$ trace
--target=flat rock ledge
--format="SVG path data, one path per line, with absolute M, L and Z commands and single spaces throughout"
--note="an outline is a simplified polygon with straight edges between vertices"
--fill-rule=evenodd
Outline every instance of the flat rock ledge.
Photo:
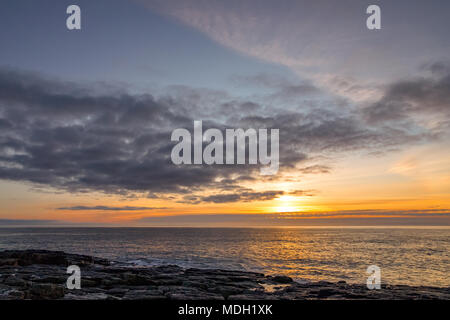
M 398 285 L 382 285 L 381 290 L 368 290 L 365 285 L 348 284 L 344 280 L 334 283 L 322 281 L 318 282 L 299 283 L 286 276 L 267 276 L 260 273 L 230 270 L 212 269 L 184 269 L 175 265 L 167 265 L 152 267 L 140 267 L 115 263 L 104 259 L 55 251 L 39 250 L 10 250 L 0 252 L 0 300 L 19 300 L 26 299 L 41 300 L 45 299 L 66 300 L 142 300 L 165 299 L 188 300 L 262 300 L 345 299 L 450 299 L 450 288 L 442 288 L 421 286 L 417 287 Z M 66 282 L 69 276 L 66 272 L 69 265 L 78 265 L 81 270 L 81 289 L 67 289 Z

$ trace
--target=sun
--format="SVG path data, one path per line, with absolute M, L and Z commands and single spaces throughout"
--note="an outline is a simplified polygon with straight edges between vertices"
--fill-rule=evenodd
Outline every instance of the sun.
M 294 202 L 298 199 L 295 197 L 287 195 L 283 195 L 276 199 L 275 201 L 281 203 L 273 208 L 275 212 L 280 213 L 290 212 L 294 212 L 299 211 L 299 209 Z

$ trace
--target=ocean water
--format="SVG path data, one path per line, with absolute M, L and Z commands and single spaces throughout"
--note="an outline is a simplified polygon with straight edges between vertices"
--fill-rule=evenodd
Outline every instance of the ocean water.
M 267 274 L 283 274 L 288 275 L 299 281 L 323 280 L 334 281 L 344 280 L 350 283 L 366 283 L 367 275 L 366 270 L 369 265 L 378 265 L 381 269 L 381 283 L 450 287 L 450 229 L 428 228 L 287 228 L 268 229 L 244 228 L 0 228 L 0 249 L 38 249 L 61 250 L 72 253 L 93 255 L 123 262 L 130 262 L 140 265 L 176 264 L 185 267 L 233 269 L 263 272 Z

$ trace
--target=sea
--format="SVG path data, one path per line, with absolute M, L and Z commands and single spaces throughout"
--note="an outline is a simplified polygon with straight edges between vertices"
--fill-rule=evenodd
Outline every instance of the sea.
M 137 266 L 149 266 L 175 264 L 185 268 L 213 268 L 254 271 L 272 275 L 287 275 L 298 281 L 342 281 L 365 284 L 368 276 L 367 268 L 373 264 L 381 269 L 381 283 L 423 286 L 450 287 L 450 228 L 430 227 L 387 228 L 375 227 L 279 228 L 53 228 L 0 228 L 0 250 L 15 249 L 37 249 L 60 250 L 70 253 L 91 255 L 111 259 L 120 263 L 130 263 Z

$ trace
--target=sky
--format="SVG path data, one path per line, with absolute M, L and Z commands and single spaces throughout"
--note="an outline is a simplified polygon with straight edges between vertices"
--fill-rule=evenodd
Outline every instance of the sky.
M 450 213 L 450 7 L 449 1 L 281 0 L 184 0 L 107 0 L 88 1 L 42 0 L 36 1 L 9 0 L 0 2 L 0 226 L 22 225 L 145 226 L 196 226 L 427 225 L 450 226 Z M 277 175 L 261 176 L 256 165 L 174 165 L 171 161 L 171 132 L 179 127 L 193 131 L 193 120 L 202 120 L 204 128 L 278 128 L 280 133 L 280 167 Z M 368 30 L 366 8 L 373 3 L 381 7 L 381 30 Z M 81 30 L 68 30 L 66 8 L 74 3 L 81 8 Z

